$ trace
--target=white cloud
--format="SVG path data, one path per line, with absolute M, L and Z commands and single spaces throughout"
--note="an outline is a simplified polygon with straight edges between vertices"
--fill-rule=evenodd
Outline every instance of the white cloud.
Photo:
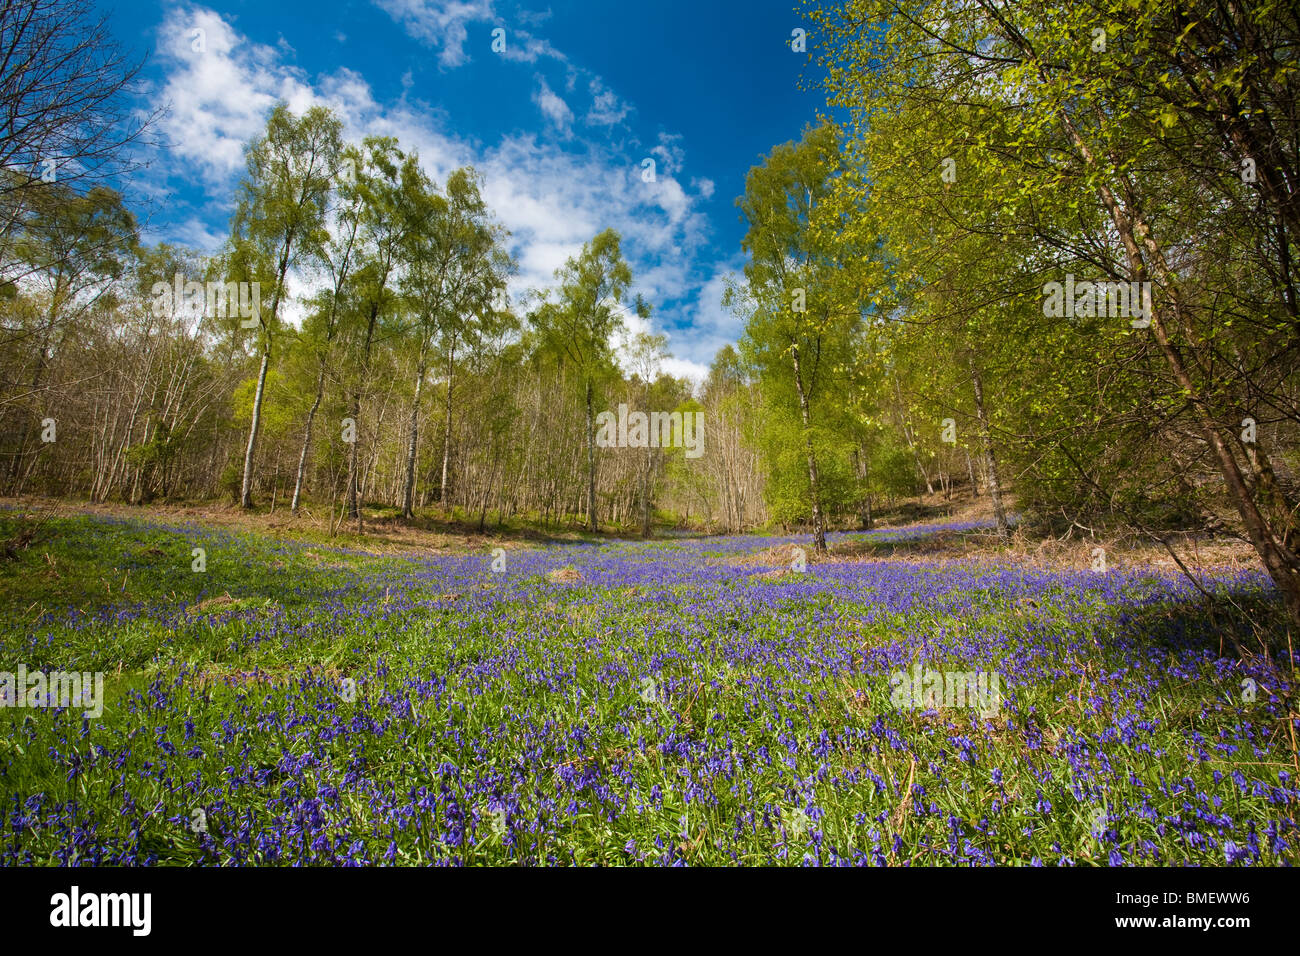
M 516 19 L 528 26 L 539 26 L 553 15 L 553 11 L 549 7 L 544 11 L 535 11 L 519 10 L 516 14 Z
M 372 0 L 407 30 L 410 36 L 440 51 L 439 62 L 444 69 L 459 66 L 472 58 L 464 51 L 469 25 L 481 22 L 503 30 L 504 46 L 493 54 L 509 61 L 531 64 L 547 59 L 563 64 L 565 71 L 564 90 L 574 94 L 580 77 L 585 78 L 593 101 L 583 120 L 589 125 L 611 127 L 623 122 L 633 108 L 604 86 L 600 77 L 573 64 L 567 55 L 545 38 L 536 36 L 514 24 L 536 27 L 552 16 L 550 9 L 541 12 L 515 11 L 510 25 L 504 25 L 490 0 Z M 562 129 L 572 122 L 572 109 L 548 88 L 533 100 L 544 99 L 543 110 Z M 495 39 L 486 34 L 484 42 L 490 50 Z
M 223 183 L 233 171 L 244 167 L 243 147 L 261 131 L 267 114 L 278 99 L 301 103 L 311 95 L 301 71 L 283 65 L 281 52 L 272 47 L 247 42 L 214 12 L 190 6 L 171 9 L 158 31 L 159 53 L 170 74 L 160 96 L 171 107 L 160 128 L 178 157 L 210 184 Z M 239 58 L 231 55 L 239 47 Z
M 170 232 L 170 238 L 174 241 L 195 249 L 214 249 L 220 246 L 226 237 L 223 230 L 215 229 L 208 223 L 197 217 L 193 217 L 171 227 Z
M 439 65 L 444 68 L 458 67 L 471 59 L 465 48 L 468 37 L 468 25 L 496 20 L 491 0 L 373 0 L 377 5 L 403 26 L 411 36 L 439 50 Z M 490 34 L 484 37 L 484 50 L 490 50 Z
M 589 91 L 593 98 L 592 106 L 585 118 L 586 124 L 596 126 L 612 126 L 623 121 L 630 111 L 630 106 L 619 98 L 614 92 L 606 88 L 600 78 L 594 76 L 589 83 Z
M 684 163 L 685 153 L 679 142 L 683 137 L 679 134 L 671 134 L 661 131 L 658 135 L 658 143 L 650 151 L 653 156 L 657 157 L 658 165 L 663 172 L 674 173 L 678 171 Z
M 567 63 L 569 59 L 548 41 L 542 38 L 535 37 L 522 30 L 507 31 L 505 37 L 505 46 L 500 55 L 509 60 L 517 62 L 534 63 L 544 57 Z M 572 80 L 570 80 L 568 89 L 572 89 Z
M 533 63 L 545 57 L 567 63 L 567 57 L 547 40 L 508 24 L 497 14 L 491 0 L 373 0 L 374 4 L 389 14 L 411 37 L 439 50 L 439 65 L 445 69 L 459 67 L 473 58 L 466 50 L 470 26 L 479 24 L 490 25 L 491 29 L 483 30 L 482 49 L 516 62 Z M 551 15 L 549 11 L 539 15 L 516 14 L 515 20 L 529 26 L 539 24 Z M 497 50 L 493 49 L 496 29 L 503 30 L 504 48 Z
M 693 385 L 698 386 L 702 385 L 708 377 L 709 367 L 708 365 L 672 357 L 663 360 L 662 367 L 663 372 L 676 378 L 685 378 L 691 381 Z
M 550 123 L 556 127 L 562 134 L 568 135 L 574 116 L 573 112 L 563 98 L 551 90 L 544 77 L 537 76 L 539 87 L 533 96 L 533 102 L 537 104 Z
M 744 320 L 722 304 L 727 281 L 741 278 L 742 257 L 737 256 L 727 261 L 715 264 L 712 274 L 697 290 L 692 303 L 683 309 L 680 317 L 686 327 L 669 334 L 669 346 L 675 356 L 705 370 L 723 346 L 736 342 L 743 332 Z
M 570 153 L 526 135 L 505 138 L 497 147 L 483 152 L 474 163 L 485 176 L 484 198 L 512 232 L 520 257 L 519 287 L 553 285 L 552 272 L 600 230 L 613 226 L 623 238 L 624 249 L 637 275 L 637 289 L 655 299 L 680 296 L 685 289 L 691 256 L 704 242 L 706 223 L 701 213 L 684 210 L 676 221 L 663 213 L 656 190 L 665 183 L 643 184 L 636 172 L 619 166 L 618 159 L 596 150 L 588 154 Z

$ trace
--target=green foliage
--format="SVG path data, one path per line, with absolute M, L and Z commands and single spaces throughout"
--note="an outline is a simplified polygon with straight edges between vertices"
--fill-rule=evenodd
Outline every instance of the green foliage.
M 1297 339 L 1292 266 L 1297 216 L 1273 185 L 1298 168 L 1294 136 L 1275 137 L 1278 127 L 1294 129 L 1294 65 L 1284 53 L 1298 36 L 1294 12 L 1275 2 L 1202 11 L 1193 17 L 1177 2 L 1074 5 L 1050 1 L 996 7 L 944 1 L 919 8 L 892 0 L 805 3 L 817 26 L 831 104 L 849 111 L 845 175 L 837 181 L 833 201 L 844 213 L 825 241 L 866 242 L 884 234 L 890 273 L 871 298 L 885 320 L 871 327 L 898 387 L 896 421 L 927 459 L 926 423 L 945 415 L 957 419 L 962 434 L 977 434 L 969 397 L 974 371 L 983 376 L 991 445 L 1013 473 L 1022 504 L 1041 515 L 1108 515 L 1134 524 L 1164 527 L 1223 510 L 1223 467 L 1207 453 L 1206 429 L 1217 429 L 1247 476 L 1266 465 L 1262 443 L 1254 454 L 1235 440 L 1243 414 L 1286 422 L 1287 439 L 1275 434 L 1274 454 L 1294 440 Z M 1083 280 L 1151 281 L 1155 322 L 1150 329 L 1130 327 L 1130 315 L 1045 315 L 1045 284 L 1071 275 Z
M 261 411 L 261 429 L 266 437 L 273 440 L 286 434 L 295 420 L 291 407 L 286 403 L 274 400 L 268 403 L 264 401 Z M 257 385 L 257 378 L 250 378 L 241 382 L 234 390 L 232 402 L 233 419 L 237 424 L 246 425 L 251 419 Z M 277 370 L 270 370 L 267 376 L 266 388 L 269 395 L 277 395 L 285 392 L 282 373 Z

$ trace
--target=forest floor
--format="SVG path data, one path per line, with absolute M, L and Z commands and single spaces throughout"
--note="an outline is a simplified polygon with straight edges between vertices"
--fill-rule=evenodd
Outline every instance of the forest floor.
M 21 499 L 0 497 L 0 509 L 52 516 L 95 515 L 125 520 L 135 519 L 185 524 L 196 523 L 243 533 L 256 533 L 279 539 L 327 544 L 378 554 L 416 552 L 461 552 L 478 550 L 491 540 L 491 547 L 513 548 L 616 538 L 615 534 L 593 535 L 565 525 L 547 527 L 538 522 L 515 521 L 501 527 L 490 521 L 482 533 L 477 530 L 478 521 L 457 514 L 445 515 L 436 507 L 421 509 L 413 521 L 404 521 L 393 507 L 364 507 L 362 533 L 356 531 L 355 521 L 331 524 L 328 505 L 309 504 L 296 516 L 282 503 L 273 511 L 264 506 L 247 511 L 234 504 L 215 502 L 132 505 L 119 502 L 93 503 L 27 495 Z
M 817 560 L 808 534 L 534 541 L 419 530 L 350 540 L 269 515 L 8 502 L 0 511 L 0 793 L 0 864 L 751 864 L 1300 864 L 1300 717 L 1290 631 L 1267 576 L 1224 542 L 1187 542 L 1202 560 L 1198 587 L 1151 552 L 1106 542 L 998 540 L 979 507 L 867 532 L 832 532 L 830 556 Z M 31 675 L 80 672 L 104 682 L 92 698 L 51 703 L 14 682 L 20 667 Z M 1110 548 L 1104 572 L 1091 564 L 1095 547 Z
M 1014 527 L 1005 539 L 994 534 L 992 505 L 987 497 L 932 494 L 878 512 L 869 538 L 855 537 L 856 528 L 833 535 L 829 555 L 821 559 L 806 548 L 807 560 L 866 561 L 1014 562 L 1028 567 L 1088 569 L 1096 564 L 1095 548 L 1103 548 L 1107 566 L 1179 570 L 1179 562 L 1193 574 L 1263 568 L 1257 554 L 1244 537 L 1170 534 L 1167 547 L 1158 542 L 1105 534 L 1087 535 L 1079 528 L 1063 538 L 1034 536 Z M 376 554 L 437 553 L 472 553 L 498 547 L 508 550 L 549 545 L 643 540 L 638 530 L 605 528 L 598 535 L 563 523 L 551 526 L 516 519 L 501 525 L 489 520 L 481 533 L 476 519 L 442 513 L 436 506 L 419 510 L 415 521 L 404 521 L 393 507 L 363 509 L 364 531 L 358 534 L 352 522 L 332 530 L 326 509 L 307 507 L 296 517 L 286 508 L 246 511 L 232 504 L 208 502 L 130 505 L 119 502 L 90 503 L 27 495 L 21 499 L 0 497 L 0 509 L 52 516 L 90 515 L 173 523 L 195 523 L 287 540 L 327 544 Z M 788 553 L 757 550 L 746 561 L 777 566 L 791 562 Z M 671 541 L 716 534 L 675 528 Z M 796 532 L 760 531 L 749 535 L 757 539 L 767 533 L 792 537 Z M 1014 512 L 1014 500 L 1008 502 L 1008 511 Z

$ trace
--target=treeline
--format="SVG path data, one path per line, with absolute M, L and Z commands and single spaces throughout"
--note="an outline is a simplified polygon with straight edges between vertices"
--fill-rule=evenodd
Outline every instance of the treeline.
M 614 232 L 600 233 L 558 272 L 555 290 L 530 294 L 523 309 L 512 308 L 504 292 L 513 267 L 503 231 L 483 203 L 473 169 L 456 169 L 441 187 L 391 138 L 345 144 L 338 119 L 320 107 L 296 117 L 281 105 L 269 117 L 266 133 L 251 145 L 228 241 L 216 257 L 169 245 L 141 246 L 135 220 L 118 195 L 102 187 L 83 194 L 59 183 L 30 180 L 4 248 L 6 282 L 0 441 L 6 494 L 43 493 L 140 502 L 225 496 L 246 506 L 321 509 L 360 522 L 366 503 L 396 507 L 406 518 L 433 502 L 478 518 L 480 525 L 517 516 L 597 528 L 600 520 L 648 530 L 658 516 L 737 529 L 762 519 L 762 478 L 742 439 L 748 382 L 721 370 L 694 396 L 689 383 L 663 374 L 664 338 L 626 334 L 626 312 L 649 316 L 648 304 L 626 298 L 633 278 Z M 678 447 L 596 449 L 593 418 L 621 402 L 635 409 L 703 413 L 707 455 L 690 461 Z

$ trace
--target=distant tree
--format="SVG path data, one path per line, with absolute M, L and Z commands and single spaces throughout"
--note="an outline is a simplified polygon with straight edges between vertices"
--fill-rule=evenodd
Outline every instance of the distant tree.
M 403 153 L 392 137 L 367 137 L 363 144 L 365 163 L 355 172 L 361 200 L 360 217 L 362 242 L 355 272 L 359 354 L 355 355 L 349 413 L 357 433 L 349 448 L 346 499 L 346 513 L 362 530 L 360 453 L 362 433 L 361 402 L 369 380 L 376 341 L 386 321 L 395 325 L 404 305 L 395 286 L 412 231 L 418 227 L 420 204 L 427 183 L 416 156 Z
M 362 196 L 357 187 L 356 172 L 364 162 L 361 150 L 353 145 L 339 151 L 333 196 L 334 230 L 328 240 L 318 251 L 313 264 L 328 276 L 329 287 L 317 301 L 317 308 L 305 324 L 304 335 L 312 339 L 317 353 L 317 375 L 313 400 L 306 417 L 291 503 L 291 512 L 297 514 L 301 505 L 302 491 L 315 418 L 323 399 L 332 346 L 337 338 L 342 301 L 352 277 L 359 248 Z
M 656 386 L 663 360 L 668 356 L 666 336 L 642 332 L 633 337 L 629 347 L 630 364 L 638 385 L 640 410 L 647 413 L 657 409 L 652 404 L 655 394 L 664 391 Z M 641 509 L 641 534 L 646 537 L 651 535 L 653 481 L 656 459 L 659 449 L 647 445 L 642 454 L 642 464 L 639 470 L 639 493 Z
M 325 220 L 328 197 L 338 171 L 342 123 L 324 107 L 312 107 L 301 117 L 295 117 L 283 103 L 273 109 L 264 134 L 247 149 L 247 172 L 241 184 L 232 226 L 231 261 L 242 263 L 241 273 L 260 283 L 262 296 L 269 294 L 270 306 L 257 314 L 260 360 L 243 469 L 240 500 L 242 508 L 251 508 L 256 448 L 273 341 L 278 329 L 281 303 L 287 294 L 286 277 L 291 266 L 321 251 L 328 237 Z
M 413 518 L 420 398 L 431 347 L 439 343 L 445 356 L 446 390 L 441 477 L 438 499 L 446 504 L 452 427 L 452 400 L 457 348 L 474 348 L 483 338 L 496 336 L 506 311 L 496 309 L 496 300 L 504 294 L 506 280 L 514 265 L 503 244 L 507 234 L 491 221 L 472 168 L 454 170 L 440 195 L 431 183 L 424 184 L 414 198 L 413 216 L 416 224 L 408 233 L 405 251 L 406 270 L 401 284 L 410 304 L 416 348 L 416 378 L 409 423 L 409 437 L 403 505 L 404 517 Z
M 586 415 L 587 515 L 589 531 L 597 531 L 595 427 L 594 395 L 597 380 L 614 366 L 612 336 L 625 327 L 618 306 L 632 281 L 632 273 L 622 255 L 618 233 L 609 228 L 585 244 L 577 257 L 571 258 L 555 274 L 560 283 L 557 302 L 545 301 L 531 316 L 548 349 L 572 365 L 578 374 Z M 639 296 L 631 307 L 640 315 L 649 315 L 649 306 Z
M 23 368 L 15 370 L 15 378 L 0 394 L 0 407 L 14 402 L 24 411 L 8 477 L 12 489 L 21 484 L 26 453 L 51 358 L 72 329 L 107 300 L 121 293 L 116 283 L 131 271 L 139 248 L 136 219 L 124 206 L 118 193 L 99 186 L 82 195 L 59 183 L 45 185 L 29 197 L 34 213 L 13 249 L 17 258 L 28 265 L 30 274 L 24 283 L 28 308 L 8 308 L 0 326 L 0 343 L 8 354 L 24 356 Z

